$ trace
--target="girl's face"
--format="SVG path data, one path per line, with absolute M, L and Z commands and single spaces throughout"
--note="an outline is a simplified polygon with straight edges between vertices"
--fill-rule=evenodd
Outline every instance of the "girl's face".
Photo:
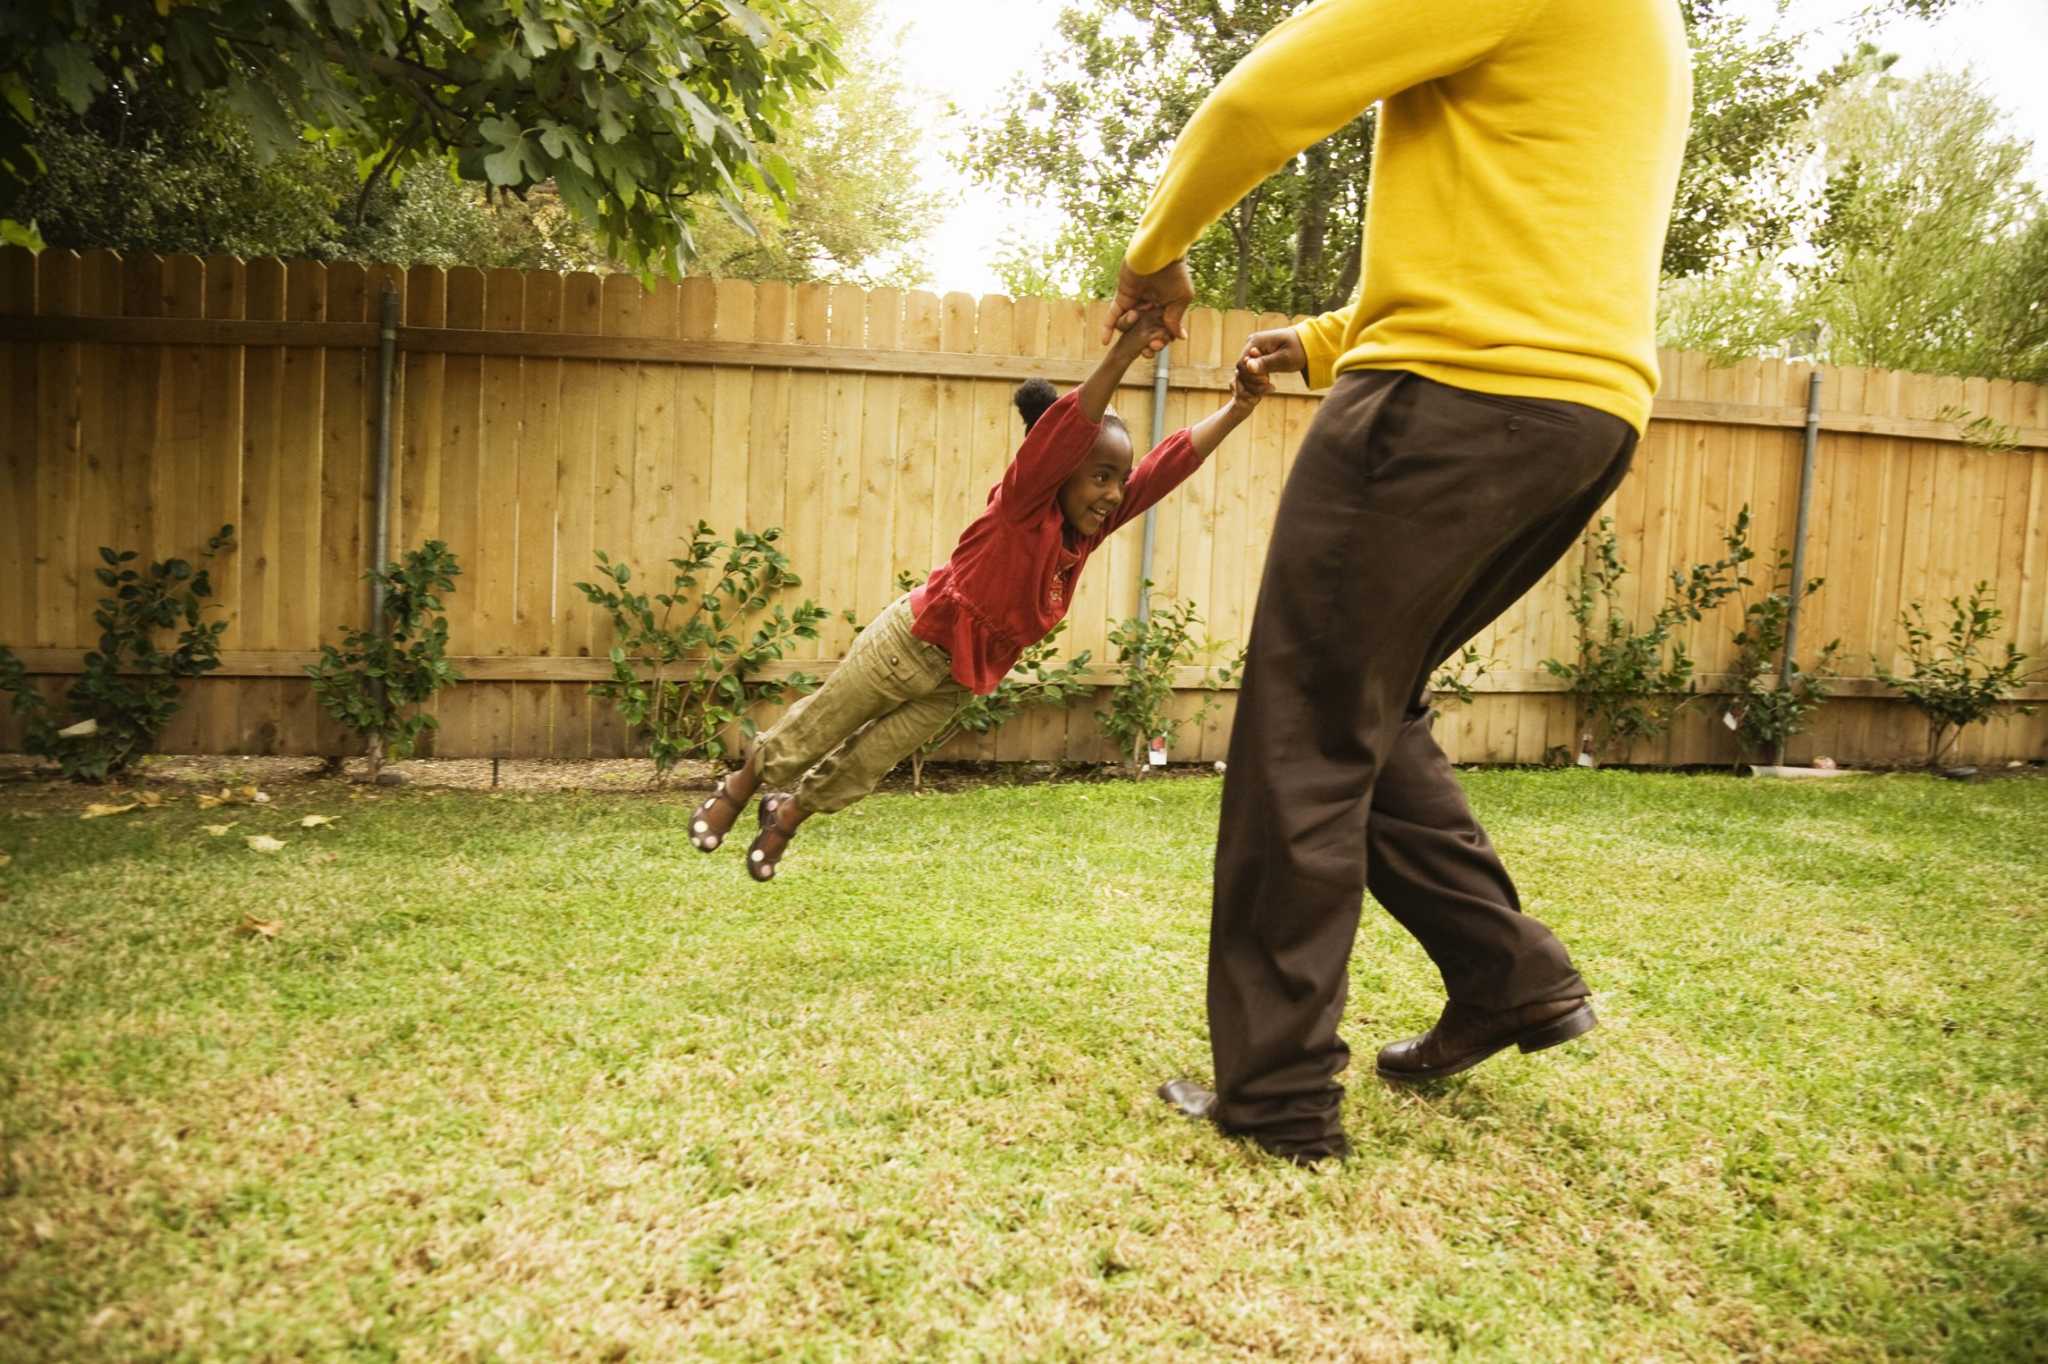
M 1061 488 L 1059 501 L 1066 523 L 1084 537 L 1100 533 L 1123 501 L 1126 482 L 1132 469 L 1132 447 L 1128 434 L 1120 424 L 1105 423 L 1099 431 L 1093 447 L 1083 465 Z

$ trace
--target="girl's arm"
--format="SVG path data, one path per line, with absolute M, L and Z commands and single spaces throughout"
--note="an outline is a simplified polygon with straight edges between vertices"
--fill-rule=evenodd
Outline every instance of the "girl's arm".
M 1115 342 L 1083 385 L 1057 400 L 1032 427 L 1003 477 L 997 496 L 1018 516 L 1034 512 L 1056 495 L 1062 484 L 1082 465 L 1091 450 L 1108 406 L 1127 369 L 1161 331 L 1158 311 L 1153 311 L 1116 336 Z
M 1080 406 L 1089 421 L 1100 423 L 1129 367 L 1157 339 L 1163 336 L 1161 313 L 1156 309 L 1139 313 L 1132 325 L 1117 333 L 1110 347 L 1080 390 Z
M 1233 376 L 1232 398 L 1228 404 L 1190 428 L 1174 433 L 1147 455 L 1127 480 L 1123 501 L 1108 525 L 1098 535 L 1098 540 L 1142 514 L 1157 503 L 1194 472 L 1235 428 L 1242 424 L 1271 388 L 1271 380 L 1250 372 L 1241 365 Z
M 1256 406 L 1271 390 L 1272 382 L 1268 377 L 1252 372 L 1241 361 L 1238 369 L 1233 373 L 1231 401 L 1223 407 L 1191 428 L 1189 434 L 1198 459 L 1206 459 L 1232 431 L 1249 418 Z

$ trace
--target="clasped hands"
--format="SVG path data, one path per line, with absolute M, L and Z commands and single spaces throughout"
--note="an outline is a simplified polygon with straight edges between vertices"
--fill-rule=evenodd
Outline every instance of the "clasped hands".
M 1156 312 L 1160 321 L 1143 353 L 1156 356 L 1170 340 L 1186 338 L 1184 315 L 1194 299 L 1193 279 L 1184 257 L 1150 274 L 1137 274 L 1126 261 L 1121 270 L 1114 304 L 1101 339 L 1105 345 L 1135 327 L 1144 314 Z M 1272 391 L 1272 374 L 1306 371 L 1308 358 L 1298 332 L 1290 326 L 1252 333 L 1247 339 L 1235 366 L 1233 385 L 1259 398 Z

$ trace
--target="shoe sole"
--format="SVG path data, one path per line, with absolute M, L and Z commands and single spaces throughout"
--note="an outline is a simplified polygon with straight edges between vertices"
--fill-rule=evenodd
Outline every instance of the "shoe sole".
M 1468 1055 L 1449 1065 L 1425 1071 L 1392 1071 L 1376 1066 L 1376 1072 L 1382 1079 L 1398 1083 L 1424 1083 L 1451 1077 L 1474 1067 L 1502 1051 L 1514 1046 L 1526 1054 L 1557 1046 L 1585 1035 L 1597 1028 L 1597 1018 L 1588 1002 L 1561 1017 L 1500 1041 L 1497 1045 Z

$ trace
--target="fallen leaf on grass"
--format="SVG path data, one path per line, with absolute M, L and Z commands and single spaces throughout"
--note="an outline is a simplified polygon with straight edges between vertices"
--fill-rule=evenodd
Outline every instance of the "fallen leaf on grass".
M 217 794 L 199 793 L 196 798 L 198 806 L 202 810 L 237 804 L 270 804 L 271 797 L 254 785 L 246 785 L 238 788 L 223 786 Z
M 11 855 L 4 853 L 0 853 L 0 868 L 3 868 L 11 863 Z
M 299 823 L 299 827 L 310 829 L 321 827 L 335 823 L 335 817 L 322 815 L 307 815 Z
M 272 853 L 283 850 L 287 845 L 283 842 L 267 835 L 247 836 L 245 840 L 249 848 L 253 851 L 264 853 Z
M 317 854 L 310 859 L 312 862 L 324 864 L 336 863 L 340 859 L 337 853 L 329 851 Z
M 237 931 L 252 936 L 258 936 L 268 939 L 274 939 L 282 928 L 282 922 L 278 920 L 261 920 L 245 912 Z
M 79 817 L 83 819 L 94 819 L 122 814 L 139 808 L 139 803 L 133 802 L 126 804 L 118 805 L 103 803 L 90 803 Z
M 232 821 L 225 824 L 215 824 L 202 826 L 204 830 L 209 836 L 217 838 L 224 836 L 240 822 Z
M 163 793 L 155 791 L 143 791 L 136 793 L 136 800 L 142 805 L 149 808 L 159 808 L 166 802 Z

